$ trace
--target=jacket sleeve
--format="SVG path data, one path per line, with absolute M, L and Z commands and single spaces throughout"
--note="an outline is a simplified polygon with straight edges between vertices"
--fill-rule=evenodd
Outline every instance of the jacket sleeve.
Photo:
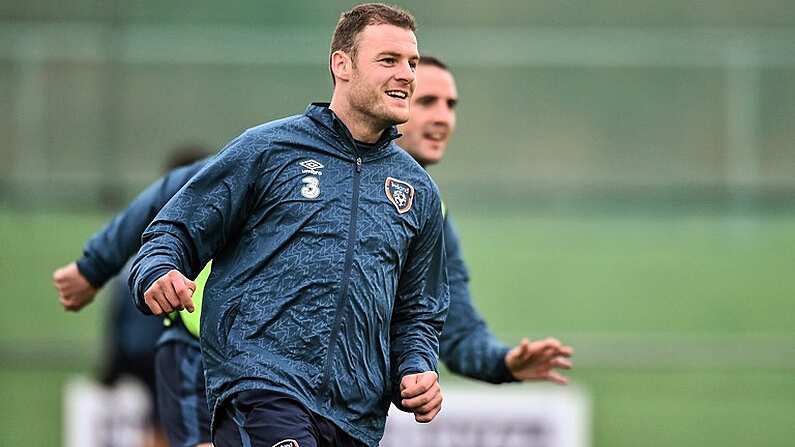
M 194 175 L 207 163 L 206 159 L 184 167 L 175 169 L 153 183 L 137 196 L 126 209 L 118 214 L 98 232 L 93 235 L 85 245 L 83 255 L 76 263 L 80 272 L 94 288 L 100 288 L 111 278 L 120 272 L 126 263 L 140 249 L 142 233 L 166 202 Z
M 141 247 L 133 262 L 129 282 L 137 308 L 146 315 L 151 313 L 143 299 L 143 295 L 153 282 L 172 269 L 177 270 L 187 277 L 194 278 L 214 254 L 242 224 L 257 170 L 256 158 L 245 133 L 231 142 L 169 200 L 143 234 Z
M 472 303 L 469 288 L 469 275 L 461 254 L 458 236 L 449 215 L 445 219 L 444 226 L 447 269 L 450 291 L 450 303 L 449 312 L 440 339 L 440 355 L 443 362 L 453 372 L 474 379 L 494 383 L 510 382 L 515 380 L 507 369 L 504 359 L 509 348 L 498 340 L 488 328 L 484 320 Z
M 392 401 L 400 408 L 400 380 L 404 375 L 437 370 L 438 354 L 438 340 L 449 305 L 449 295 L 446 276 L 442 209 L 438 194 L 434 189 L 435 194 L 429 204 L 427 221 L 421 231 L 411 244 L 409 253 L 400 278 L 390 330 L 391 341 Z

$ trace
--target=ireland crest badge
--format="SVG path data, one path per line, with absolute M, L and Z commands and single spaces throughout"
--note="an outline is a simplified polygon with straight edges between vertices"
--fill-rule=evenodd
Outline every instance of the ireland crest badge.
M 397 211 L 401 214 L 408 212 L 411 209 L 415 192 L 413 186 L 403 181 L 398 180 L 388 176 L 385 182 L 385 190 L 388 200 L 396 207 Z

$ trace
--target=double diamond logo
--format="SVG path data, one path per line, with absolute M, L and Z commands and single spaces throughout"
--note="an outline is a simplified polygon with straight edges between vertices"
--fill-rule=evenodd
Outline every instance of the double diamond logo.
M 315 175 L 323 175 L 319 170 L 325 167 L 324 165 L 317 161 L 312 159 L 304 160 L 298 164 L 305 168 L 301 173 L 307 173 Z

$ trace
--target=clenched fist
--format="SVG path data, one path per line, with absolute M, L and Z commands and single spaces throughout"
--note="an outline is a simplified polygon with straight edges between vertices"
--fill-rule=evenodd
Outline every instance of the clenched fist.
M 59 300 L 65 310 L 77 312 L 93 301 L 97 291 L 80 272 L 75 261 L 56 270 L 53 274 L 53 283 L 59 294 Z
M 440 411 L 443 398 L 440 385 L 439 385 L 437 372 L 431 371 L 415 374 L 410 374 L 403 377 L 400 384 L 401 394 L 401 405 L 413 413 L 417 422 L 424 423 L 430 422 Z
M 158 315 L 186 309 L 190 312 L 194 312 L 194 307 L 192 296 L 196 288 L 195 283 L 187 278 L 176 270 L 171 270 L 156 280 L 151 285 L 144 293 L 144 301 L 154 315 Z

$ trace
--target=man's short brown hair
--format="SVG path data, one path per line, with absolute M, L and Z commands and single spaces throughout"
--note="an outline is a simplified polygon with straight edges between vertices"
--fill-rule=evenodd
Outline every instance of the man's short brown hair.
M 331 65 L 331 55 L 336 51 L 342 51 L 350 55 L 355 65 L 356 54 L 358 46 L 358 36 L 366 26 L 373 25 L 388 24 L 416 32 L 416 25 L 414 17 L 408 12 L 398 7 L 379 3 L 367 3 L 358 5 L 348 11 L 342 13 L 337 24 L 332 38 L 329 56 L 329 61 Z M 336 81 L 330 65 L 332 81 Z

